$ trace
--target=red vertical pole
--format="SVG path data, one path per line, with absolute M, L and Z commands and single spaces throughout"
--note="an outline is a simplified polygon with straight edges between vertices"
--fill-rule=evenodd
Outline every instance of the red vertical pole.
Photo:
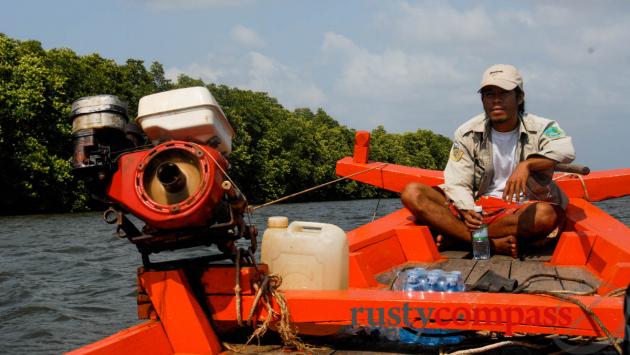
M 369 154 L 369 149 L 370 133 L 367 131 L 357 131 L 355 135 L 355 140 L 353 160 L 354 163 L 364 164 L 367 163 Z
M 222 352 L 222 346 L 205 313 L 192 292 L 184 274 L 182 270 L 173 270 L 169 271 L 148 271 L 139 276 L 143 287 L 146 291 L 162 324 L 175 353 L 216 354 Z

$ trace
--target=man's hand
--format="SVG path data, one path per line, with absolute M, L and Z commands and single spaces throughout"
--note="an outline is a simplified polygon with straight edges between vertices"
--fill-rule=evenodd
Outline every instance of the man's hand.
M 461 215 L 464 217 L 464 223 L 468 230 L 472 232 L 473 231 L 477 229 L 479 229 L 483 222 L 482 214 L 476 212 L 472 210 L 460 210 Z
M 528 179 L 530 175 L 530 171 L 529 167 L 528 160 L 526 160 L 518 164 L 511 176 L 510 176 L 506 182 L 503 194 L 502 199 L 508 202 L 517 201 L 515 202 L 520 202 L 521 194 L 526 194 L 526 186 Z

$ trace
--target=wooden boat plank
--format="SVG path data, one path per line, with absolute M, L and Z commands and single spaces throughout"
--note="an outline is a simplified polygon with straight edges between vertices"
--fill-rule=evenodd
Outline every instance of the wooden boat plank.
M 476 260 L 468 259 L 449 259 L 444 262 L 441 262 L 432 264 L 430 268 L 435 269 L 433 268 L 438 268 L 442 269 L 446 271 L 460 271 L 462 274 L 462 279 L 466 280 L 468 276 L 472 271 L 476 264 Z
M 288 353 L 326 355 L 401 355 L 415 353 L 426 353 L 427 349 L 419 345 L 396 343 L 380 342 L 370 339 L 361 344 L 356 344 L 358 349 L 366 348 L 370 348 L 375 350 L 357 350 L 335 349 L 324 347 L 303 352 L 298 352 L 284 349 L 281 345 L 257 345 L 229 344 L 233 349 L 239 351 L 227 350 L 222 354 L 254 354 L 277 355 L 285 355 Z M 433 353 L 432 351 L 427 353 Z
M 472 260 L 476 262 L 476 263 L 468 276 L 465 280 L 465 284 L 472 285 L 476 283 L 479 279 L 486 271 L 491 270 L 500 275 L 504 277 L 509 278 L 510 274 L 511 264 L 512 258 L 507 256 L 499 255 L 494 255 L 488 260 Z
M 511 265 L 510 278 L 518 281 L 519 287 L 528 278 L 534 275 L 541 274 L 548 274 L 557 275 L 555 267 L 546 265 L 544 263 L 535 261 L 527 261 L 513 260 Z M 562 284 L 557 280 L 546 278 L 541 278 L 529 285 L 528 290 L 539 290 L 554 291 L 563 290 Z
M 232 343 L 226 343 L 234 350 L 227 349 L 222 354 L 255 354 L 278 355 L 285 355 L 290 352 L 282 347 L 282 345 L 275 344 L 273 345 L 258 345 L 248 344 L 248 345 Z M 327 348 L 323 348 L 307 352 L 311 354 L 324 355 L 329 355 L 338 352 L 333 349 Z
M 598 279 L 587 270 L 581 267 L 557 266 L 556 268 L 557 274 L 561 277 L 565 277 L 583 280 L 594 286 L 596 290 L 602 282 Z M 563 280 L 559 280 L 565 290 L 580 292 L 585 292 L 592 291 L 590 287 L 582 283 L 571 281 Z
M 534 254 L 523 254 L 522 259 L 524 261 L 529 261 L 546 262 L 550 261 L 553 255 L 554 249 L 545 249 L 543 250 Z
M 448 250 L 440 252 L 441 256 L 448 259 L 465 259 L 470 257 L 471 253 L 470 251 L 464 250 Z

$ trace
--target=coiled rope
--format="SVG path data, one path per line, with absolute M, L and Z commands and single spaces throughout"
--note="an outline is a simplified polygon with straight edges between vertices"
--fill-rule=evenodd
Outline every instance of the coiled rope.
M 606 336 L 603 338 L 598 338 L 595 340 L 607 340 L 614 349 L 621 355 L 622 351 L 619 345 L 619 340 L 614 337 L 595 313 L 588 307 L 580 301 L 570 296 L 583 295 L 591 295 L 596 292 L 596 288 L 591 284 L 585 280 L 567 277 L 551 274 L 536 274 L 529 277 L 518 287 L 512 293 L 522 293 L 546 296 L 554 298 L 577 305 L 586 315 L 595 321 Z M 526 290 L 531 284 L 545 278 L 552 278 L 558 280 L 571 281 L 584 284 L 591 288 L 591 291 L 583 292 L 565 291 Z M 506 340 L 497 343 L 474 348 L 456 351 L 447 355 L 461 355 L 476 354 L 504 347 L 513 346 L 520 346 L 540 350 L 545 346 L 521 341 Z M 603 297 L 616 297 L 624 295 L 626 288 L 620 288 L 609 292 Z M 581 336 L 568 339 L 572 341 L 579 341 L 588 340 Z M 556 334 L 545 336 L 545 338 L 553 338 L 558 336 Z
M 534 274 L 526 279 L 521 286 L 517 287 L 512 293 L 521 293 L 534 294 L 552 297 L 576 305 L 589 317 L 596 322 L 599 327 L 604 333 L 610 343 L 620 355 L 622 353 L 621 347 L 619 345 L 619 340 L 614 337 L 601 320 L 590 308 L 577 299 L 570 296 L 583 295 L 591 295 L 596 293 L 596 287 L 585 281 L 586 280 L 567 277 L 563 277 L 553 274 Z M 577 292 L 564 290 L 560 291 L 534 290 L 527 290 L 530 284 L 542 278 L 552 278 L 558 280 L 571 281 L 584 284 L 591 288 L 591 291 L 585 292 Z M 614 297 L 623 295 L 624 294 L 619 292 L 624 289 L 616 289 L 604 296 L 607 297 Z
M 237 249 L 235 262 L 236 266 L 235 287 L 237 321 L 240 327 L 244 327 L 242 316 L 242 300 L 240 282 L 240 273 L 241 253 L 248 253 L 247 261 L 251 263 L 256 270 L 257 277 L 253 283 L 253 287 L 256 293 L 252 306 L 248 314 L 246 322 L 248 326 L 255 326 L 256 317 L 254 315 L 262 300 L 267 311 L 267 315 L 264 321 L 254 331 L 249 337 L 245 344 L 241 346 L 234 346 L 227 343 L 222 343 L 226 348 L 232 351 L 242 353 L 247 345 L 248 345 L 255 339 L 260 340 L 271 326 L 273 322 L 281 339 L 284 347 L 296 349 L 300 351 L 315 351 L 324 349 L 304 343 L 297 335 L 297 328 L 291 323 L 289 307 L 283 294 L 277 290 L 282 285 L 282 279 L 279 275 L 273 274 L 265 275 L 260 271 L 250 250 Z M 274 310 L 272 303 L 272 298 L 277 303 L 280 310 L 279 313 Z

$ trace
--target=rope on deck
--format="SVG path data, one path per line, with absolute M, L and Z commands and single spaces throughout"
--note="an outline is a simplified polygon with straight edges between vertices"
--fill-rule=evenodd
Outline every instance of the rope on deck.
M 282 280 L 281 276 L 274 274 L 262 275 L 250 250 L 245 250 L 237 249 L 235 261 L 236 267 L 236 284 L 234 288 L 236 296 L 236 303 L 237 321 L 240 326 L 244 327 L 241 314 L 242 302 L 240 283 L 240 274 L 241 252 L 248 252 L 247 261 L 255 267 L 258 275 L 263 277 L 252 284 L 256 294 L 246 321 L 247 325 L 257 327 L 256 328 L 243 346 L 235 346 L 224 342 L 223 345 L 229 350 L 240 353 L 247 353 L 243 350 L 255 339 L 261 339 L 274 322 L 283 344 L 283 347 L 296 349 L 299 351 L 306 351 L 311 352 L 326 349 L 313 346 L 302 341 L 297 335 L 297 328 L 291 323 L 289 307 L 283 294 L 277 290 L 282 285 Z M 254 315 L 260 304 L 262 299 L 267 312 L 267 316 L 260 326 L 256 326 L 256 318 Z M 279 313 L 274 310 L 272 303 L 273 298 L 280 309 Z
M 571 293 L 573 296 L 578 295 L 591 295 L 596 292 L 596 288 L 585 280 L 559 276 L 554 274 L 534 274 L 527 278 L 522 285 L 516 288 L 512 293 L 522 293 L 540 295 L 552 297 L 557 299 L 577 305 L 588 317 L 597 323 L 599 327 L 605 334 L 610 344 L 620 355 L 622 354 L 622 350 L 619 344 L 620 339 L 616 339 L 603 323 L 599 317 L 588 307 L 579 300 L 566 293 Z M 528 286 L 539 278 L 551 278 L 582 283 L 590 287 L 592 291 L 586 292 L 547 291 L 545 290 L 526 290 Z M 606 295 L 609 297 L 621 296 L 620 289 L 616 289 Z
M 534 344 L 526 342 L 520 341 L 506 340 L 508 341 L 504 341 L 480 347 L 477 348 L 461 350 L 450 353 L 444 355 L 462 355 L 477 354 L 504 347 L 513 346 L 518 346 L 530 348 L 540 350 L 546 347 L 545 345 Z
M 234 289 L 236 298 L 236 310 L 237 322 L 240 327 L 243 327 L 241 310 L 242 306 L 241 292 L 240 283 L 240 250 L 241 249 L 237 248 L 236 255 L 236 278 L 235 285 Z
M 604 296 L 607 297 L 617 297 L 624 296 L 627 289 L 622 287 L 611 291 Z
M 568 294 L 584 296 L 585 295 L 591 295 L 596 293 L 596 287 L 588 282 L 582 279 L 573 278 L 561 276 L 554 274 L 538 273 L 530 276 L 521 283 L 521 285 L 514 289 L 513 293 L 519 293 L 524 291 L 533 283 L 538 281 L 542 278 L 552 278 L 561 281 L 570 281 L 583 284 L 589 287 L 592 291 L 581 292 L 566 290 L 559 290 L 549 291 L 555 294 Z
M 623 354 L 618 343 L 620 340 L 615 338 L 604 325 L 596 314 L 580 301 L 570 296 L 583 295 L 591 295 L 596 293 L 596 288 L 585 280 L 567 277 L 563 277 L 553 274 L 536 274 L 529 277 L 518 287 L 512 293 L 523 293 L 539 295 L 551 297 L 577 305 L 589 317 L 596 322 L 605 335 L 605 337 L 591 338 L 580 336 L 569 338 L 569 341 L 583 342 L 602 341 L 607 341 L 619 354 Z M 590 287 L 591 291 L 584 292 L 564 291 L 556 291 L 526 290 L 531 284 L 545 278 L 550 278 L 581 283 Z M 544 348 L 546 345 L 535 344 L 524 341 L 509 340 L 475 348 L 461 350 L 445 354 L 446 355 L 463 355 L 476 354 L 504 347 L 513 346 L 520 346 L 539 350 Z M 625 288 L 619 288 L 609 292 L 603 297 L 616 297 L 625 295 Z M 559 335 L 553 334 L 544 337 L 550 339 L 559 337 Z

